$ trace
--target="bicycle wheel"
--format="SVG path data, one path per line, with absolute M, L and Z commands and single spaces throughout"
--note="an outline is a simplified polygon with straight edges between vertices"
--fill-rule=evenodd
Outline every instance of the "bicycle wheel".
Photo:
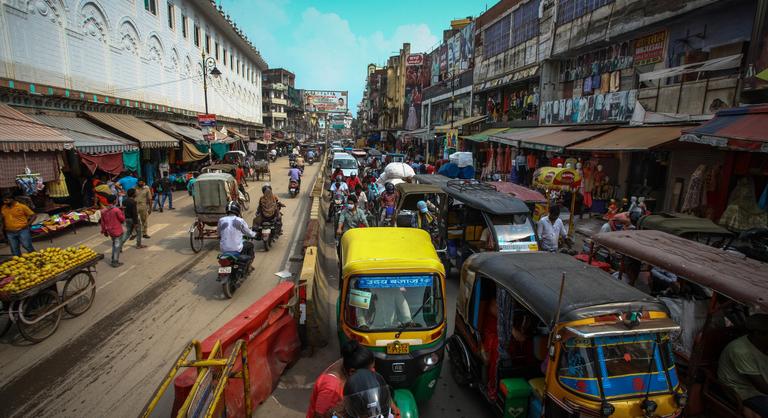
M 66 282 L 63 289 L 62 301 L 67 301 L 75 295 L 78 295 L 68 302 L 64 308 L 67 313 L 73 316 L 79 316 L 88 310 L 92 305 L 95 298 L 96 287 L 95 286 L 95 279 L 90 271 L 83 270 L 70 277 Z
M 0 303 L 0 337 L 4 336 L 10 328 L 12 323 L 7 308 L 6 304 Z
M 190 229 L 189 236 L 190 234 L 190 245 L 194 253 L 199 253 L 202 249 L 204 244 L 202 227 L 196 222 Z
M 57 292 L 51 288 L 26 299 L 21 302 L 22 309 L 21 316 L 17 323 L 18 330 L 24 338 L 34 343 L 38 343 L 46 339 L 56 331 L 60 323 L 62 315 L 61 309 L 58 309 L 59 303 L 59 298 Z

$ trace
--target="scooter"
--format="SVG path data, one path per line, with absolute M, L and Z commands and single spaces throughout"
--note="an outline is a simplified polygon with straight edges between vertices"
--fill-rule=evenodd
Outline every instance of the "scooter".
M 315 161 L 314 157 L 308 157 L 307 160 L 308 165 L 313 165 Z
M 273 221 L 262 221 L 260 225 L 255 229 L 257 241 L 263 241 L 265 251 L 269 251 L 270 247 L 272 247 L 274 242 L 279 236 L 282 232 L 281 230 L 282 226 Z
M 333 225 L 337 225 L 339 221 L 340 214 L 344 207 L 345 203 L 345 196 L 342 194 L 335 194 L 331 203 L 330 204 L 330 208 L 329 215 L 327 221 L 332 221 Z
M 218 271 L 217 282 L 221 283 L 224 295 L 228 299 L 232 298 L 237 289 L 241 286 L 242 282 L 248 277 L 252 269 L 251 266 L 253 261 L 253 257 L 246 263 L 243 259 L 247 257 L 236 253 L 223 253 L 218 256 L 218 262 L 219 266 Z
M 277 155 L 270 154 L 269 157 L 270 161 L 274 163 L 277 159 Z
M 291 179 L 289 183 L 289 194 L 292 198 L 296 197 L 299 193 L 299 187 L 300 189 L 299 183 L 295 180 Z
M 389 226 L 393 226 L 392 221 L 394 213 L 394 207 L 393 207 L 388 206 L 381 209 L 381 213 L 383 217 L 383 221 L 381 225 L 379 225 L 385 227 Z

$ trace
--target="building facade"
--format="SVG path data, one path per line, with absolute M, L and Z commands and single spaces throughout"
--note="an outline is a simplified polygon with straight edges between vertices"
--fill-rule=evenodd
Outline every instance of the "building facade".
M 79 0 L 36 1 L 2 0 L 0 18 L 0 78 L 12 89 L 15 84 L 33 85 L 44 85 L 53 88 L 83 92 L 84 100 L 133 107 L 138 103 L 160 106 L 168 111 L 199 113 L 205 112 L 203 88 L 203 57 L 212 57 L 221 75 L 208 80 L 208 112 L 255 125 L 262 123 L 261 73 L 268 66 L 260 54 L 227 14 L 208 0 L 129 0 L 125 1 Z
M 288 117 L 288 90 L 295 87 L 295 75 L 290 71 L 280 68 L 264 70 L 263 77 L 263 86 L 262 91 L 264 103 L 263 107 L 264 123 L 265 127 L 275 130 L 286 130 Z

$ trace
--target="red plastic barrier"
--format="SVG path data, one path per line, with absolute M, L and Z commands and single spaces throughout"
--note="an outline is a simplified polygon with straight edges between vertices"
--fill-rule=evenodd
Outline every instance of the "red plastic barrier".
M 280 306 L 287 304 L 294 294 L 294 284 L 290 282 L 281 282 L 272 290 L 208 337 L 202 343 L 203 357 L 207 357 L 217 340 L 221 341 L 224 352 L 228 355 L 233 344 L 239 339 L 247 340 L 248 354 L 248 366 L 250 378 L 250 393 L 252 405 L 256 407 L 270 396 L 286 366 L 298 359 L 300 352 L 300 343 L 296 321 L 290 314 L 287 308 Z M 230 379 L 225 394 L 228 417 L 245 417 L 245 406 L 243 402 L 243 394 L 242 380 Z M 196 370 L 189 369 L 174 380 L 175 392 L 173 416 L 177 415 L 179 409 L 188 395 L 196 377 Z

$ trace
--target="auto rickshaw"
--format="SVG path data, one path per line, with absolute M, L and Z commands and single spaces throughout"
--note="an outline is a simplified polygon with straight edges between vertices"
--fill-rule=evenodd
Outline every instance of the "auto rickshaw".
M 446 223 L 448 196 L 440 186 L 408 183 L 400 183 L 395 186 L 399 196 L 394 215 L 397 227 L 406 227 L 419 226 L 415 220 L 418 213 L 417 203 L 424 200 L 430 207 L 431 214 L 435 219 L 434 224 L 428 229 L 434 246 L 447 271 L 451 267 L 447 256 Z
M 502 417 L 562 417 L 591 416 L 614 417 L 677 417 L 685 406 L 686 394 L 679 381 L 671 352 L 669 333 L 680 329 L 671 319 L 664 304 L 596 268 L 584 264 L 562 253 L 521 253 L 513 254 L 485 253 L 474 255 L 467 260 L 462 271 L 457 299 L 454 333 L 449 339 L 447 348 L 453 377 L 458 384 L 476 386 Z
M 462 180 L 449 180 L 443 190 L 449 195 L 449 204 L 447 214 L 447 234 L 449 254 L 457 268 L 461 268 L 462 263 L 472 254 L 485 251 L 510 252 L 520 252 L 539 251 L 535 226 L 531 219 L 529 210 L 525 203 L 507 194 L 498 192 L 491 184 Z
M 582 180 L 580 173 L 576 170 L 571 168 L 541 167 L 534 172 L 533 179 L 533 186 L 544 191 L 547 201 L 545 205 L 536 205 L 536 210 L 533 218 L 538 219 L 548 214 L 550 203 L 564 197 L 561 195 L 565 193 L 570 193 L 568 228 L 568 235 L 573 237 L 574 229 L 574 216 L 577 192 Z
M 445 271 L 426 230 L 411 228 L 359 228 L 347 231 L 342 237 L 339 251 L 341 287 L 337 305 L 337 318 L 339 339 L 342 344 L 349 339 L 354 339 L 374 353 L 376 369 L 394 390 L 394 398 L 404 417 L 417 417 L 416 402 L 426 401 L 433 395 L 440 375 L 447 332 L 446 315 Z
M 718 248 L 726 248 L 735 238 L 735 234 L 728 230 L 716 224 L 710 219 L 697 217 L 692 215 L 678 213 L 662 212 L 641 217 L 638 221 L 636 228 L 646 230 L 658 230 Z
M 690 400 L 685 412 L 689 416 L 699 416 L 705 411 L 712 417 L 741 417 L 743 409 L 742 400 L 735 391 L 721 383 L 717 373 L 720 354 L 728 343 L 746 333 L 745 322 L 748 315 L 755 313 L 768 313 L 768 270 L 765 264 L 733 252 L 710 246 L 657 230 L 636 230 L 600 233 L 593 236 L 590 258 L 595 257 L 598 248 L 608 250 L 610 264 L 616 268 L 619 278 L 655 296 L 668 306 L 673 318 L 679 318 L 682 329 L 672 337 L 672 348 L 680 374 L 680 380 L 689 388 Z
M 532 190 L 516 183 L 508 182 L 491 182 L 490 184 L 497 190 L 502 193 L 506 193 L 525 202 L 532 214 L 534 214 L 533 219 L 537 223 L 541 215 L 540 211 L 537 211 L 537 207 L 545 206 L 547 201 L 544 195 L 536 190 Z

